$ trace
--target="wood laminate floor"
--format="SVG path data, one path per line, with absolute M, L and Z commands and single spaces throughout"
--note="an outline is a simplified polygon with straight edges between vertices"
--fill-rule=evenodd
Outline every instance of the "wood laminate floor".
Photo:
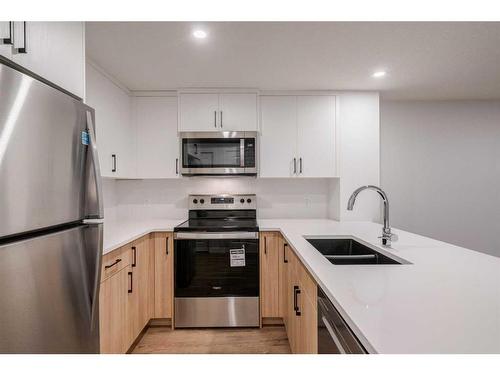
M 270 326 L 260 329 L 256 328 L 220 329 L 179 329 L 173 330 L 169 327 L 149 327 L 132 352 L 132 354 L 150 353 L 165 354 L 264 354 L 268 353 L 275 354 L 291 354 L 291 352 L 284 326 Z

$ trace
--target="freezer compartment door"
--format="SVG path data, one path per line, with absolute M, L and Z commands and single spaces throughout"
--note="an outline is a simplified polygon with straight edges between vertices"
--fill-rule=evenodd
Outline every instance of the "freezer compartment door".
M 86 161 L 90 142 L 87 130 L 87 117 L 88 107 L 79 101 L 45 84 L 0 63 L 0 224 L 0 238 L 80 220 L 85 217 L 86 181 Z
M 98 303 L 100 270 L 102 247 L 102 224 L 81 226 L 0 246 L 0 353 L 99 353 L 99 308 Z

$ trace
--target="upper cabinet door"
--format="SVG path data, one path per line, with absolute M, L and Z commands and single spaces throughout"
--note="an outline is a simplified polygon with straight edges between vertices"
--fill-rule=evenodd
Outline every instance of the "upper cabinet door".
M 257 131 L 257 94 L 253 93 L 226 93 L 220 94 L 219 101 L 220 106 L 219 111 L 219 124 L 221 130 L 242 131 Z
M 137 168 L 138 178 L 174 178 L 179 176 L 178 171 L 179 143 L 177 128 L 177 97 L 137 97 L 133 99 L 134 105 L 134 118 L 137 131 Z
M 96 127 L 96 138 L 98 146 L 101 175 L 105 177 L 126 178 L 134 178 L 136 171 L 136 133 L 134 124 L 131 117 L 131 99 L 128 94 L 119 88 L 91 64 L 87 64 L 87 96 L 86 103 L 95 109 Z
M 298 176 L 309 177 L 335 177 L 337 174 L 336 168 L 335 125 L 335 96 L 299 96 L 297 99 L 297 124 L 298 130 L 297 147 L 298 169 Z
M 290 177 L 295 175 L 298 167 L 296 156 L 297 134 L 296 111 L 296 96 L 261 96 L 261 126 L 260 149 L 260 177 Z
M 18 64 L 78 96 L 84 98 L 85 77 L 84 40 L 84 22 L 33 22 L 14 22 L 14 36 L 15 48 L 26 47 L 26 53 L 12 53 L 12 60 Z M 24 42 L 24 25 L 26 29 L 26 42 Z
M 179 131 L 220 131 L 219 108 L 219 95 L 216 93 L 181 93 L 179 96 Z

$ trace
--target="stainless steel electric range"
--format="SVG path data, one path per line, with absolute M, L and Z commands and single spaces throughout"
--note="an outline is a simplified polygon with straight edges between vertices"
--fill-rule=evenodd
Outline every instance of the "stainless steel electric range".
M 175 327 L 246 327 L 259 326 L 259 230 L 256 218 L 256 195 L 190 195 L 189 200 L 189 219 L 174 229 L 174 285 Z

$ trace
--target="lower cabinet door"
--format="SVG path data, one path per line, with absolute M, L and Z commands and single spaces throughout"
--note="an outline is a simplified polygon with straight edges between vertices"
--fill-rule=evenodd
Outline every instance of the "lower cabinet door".
M 300 314 L 300 325 L 298 333 L 298 347 L 296 352 L 306 354 L 317 354 L 317 314 L 316 297 L 313 302 L 309 295 L 302 290 L 298 302 Z
M 129 267 L 126 267 L 101 283 L 100 288 L 100 349 L 101 353 L 124 353 L 128 348 L 128 342 L 129 338 L 127 324 L 127 304 L 129 285 Z
M 278 233 L 262 232 L 260 236 L 260 258 L 261 280 L 261 313 L 262 317 L 280 317 L 281 315 L 280 301 L 279 262 Z
M 280 235 L 278 239 L 278 259 L 279 263 L 278 267 L 279 281 L 279 299 L 280 303 L 279 310 L 279 314 L 283 319 L 286 328 L 287 321 L 288 303 L 287 293 L 288 291 L 288 255 L 289 249 L 288 245 L 282 236 Z
M 173 235 L 170 231 L 166 233 L 154 233 L 152 241 L 154 248 L 154 312 L 153 317 L 159 319 L 164 318 L 172 318 L 173 302 L 173 250 L 174 245 L 173 240 Z
M 145 236 L 136 241 L 131 244 L 132 257 L 129 274 L 131 285 L 128 295 L 128 299 L 127 303 L 129 335 L 128 344 L 131 345 L 148 323 L 151 316 L 153 303 L 151 291 L 153 279 L 152 270 L 152 265 L 150 261 L 149 244 L 149 236 Z

